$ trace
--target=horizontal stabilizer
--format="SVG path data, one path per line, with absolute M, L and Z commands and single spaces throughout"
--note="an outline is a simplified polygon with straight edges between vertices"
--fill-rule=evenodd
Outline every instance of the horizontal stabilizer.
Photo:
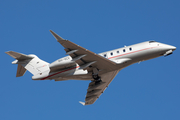
M 20 53 L 19 53 L 12 51 L 7 51 L 9 52 L 5 52 L 5 53 L 18 60 L 22 60 L 31 59 L 35 57 L 30 56 Z

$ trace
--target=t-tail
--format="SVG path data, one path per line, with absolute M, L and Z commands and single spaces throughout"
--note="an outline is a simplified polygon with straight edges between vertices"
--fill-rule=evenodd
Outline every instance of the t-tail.
M 12 51 L 7 51 L 9 52 L 4 52 L 7 54 L 16 59 L 16 60 L 11 63 L 14 64 L 18 64 L 17 72 L 16 77 L 20 77 L 24 75 L 27 70 L 35 76 L 39 76 L 44 77 L 48 76 L 50 71 L 49 65 L 50 64 L 40 59 L 35 55 L 31 54 L 32 55 L 27 55 L 20 53 Z

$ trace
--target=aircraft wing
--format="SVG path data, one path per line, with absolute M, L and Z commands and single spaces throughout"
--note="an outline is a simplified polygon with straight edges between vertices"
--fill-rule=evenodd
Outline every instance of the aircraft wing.
M 93 80 L 91 83 L 90 82 L 87 90 L 86 99 L 85 97 L 85 102 L 79 102 L 84 105 L 89 105 L 94 103 L 105 90 L 117 74 L 120 70 L 114 70 L 116 71 L 109 72 L 102 75 L 101 74 L 101 79 L 102 81 L 98 83 L 95 83 Z
M 99 70 L 104 72 L 100 72 L 103 73 L 115 70 L 117 67 L 115 62 L 108 60 L 108 59 L 101 56 L 86 49 L 68 40 L 66 40 L 62 38 L 58 35 L 52 31 L 50 29 L 50 31 L 60 44 L 65 48 L 66 54 L 71 56 L 74 61 L 81 67 L 79 68 L 86 69 L 89 71 L 87 72 L 92 72 L 93 68 L 97 68 Z
M 80 102 L 81 104 L 86 105 L 93 104 L 99 97 L 107 87 L 113 79 L 117 74 L 119 72 L 119 68 L 117 68 L 117 64 L 115 62 L 111 61 L 108 59 L 101 56 L 86 49 L 68 40 L 66 40 L 62 38 L 58 35 L 52 31 L 50 29 L 50 31 L 60 44 L 65 48 L 66 54 L 71 56 L 73 61 L 74 61 L 78 64 L 81 69 L 85 69 L 88 70 L 89 73 L 93 72 L 94 68 L 100 72 L 98 74 L 101 78 L 101 82 L 95 83 L 93 80 L 89 85 L 89 86 L 87 90 L 87 94 L 85 100 L 85 104 L 84 102 Z

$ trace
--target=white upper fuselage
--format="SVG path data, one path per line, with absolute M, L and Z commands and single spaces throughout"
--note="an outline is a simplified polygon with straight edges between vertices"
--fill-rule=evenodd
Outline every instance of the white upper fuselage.
M 165 55 L 167 51 L 172 50 L 173 52 L 176 48 L 176 47 L 169 45 L 153 41 L 146 41 L 148 42 L 143 42 L 138 44 L 127 46 L 117 49 L 101 53 L 99 55 L 108 59 L 116 63 L 117 63 L 118 69 L 120 70 L 134 63 L 154 58 Z M 54 79 L 58 78 L 59 81 L 63 80 L 72 79 L 89 80 L 91 77 L 86 70 L 81 69 L 75 61 L 74 62 L 70 56 L 66 56 L 57 60 L 49 65 L 52 71 L 51 72 L 48 76 L 41 76 L 41 78 L 38 78 L 34 76 L 33 79 L 39 79 L 43 80 L 48 79 Z

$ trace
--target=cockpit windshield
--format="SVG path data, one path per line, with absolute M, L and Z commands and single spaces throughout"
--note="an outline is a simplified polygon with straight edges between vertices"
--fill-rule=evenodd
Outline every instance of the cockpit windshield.
M 151 40 L 153 41 L 149 41 L 149 43 L 157 42 L 153 40 Z

